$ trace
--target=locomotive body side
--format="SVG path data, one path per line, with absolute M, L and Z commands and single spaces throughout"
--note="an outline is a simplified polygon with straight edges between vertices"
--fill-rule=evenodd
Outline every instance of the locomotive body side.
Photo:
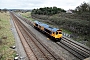
M 56 28 L 51 27 L 48 25 L 38 21 L 34 21 L 34 23 L 33 24 L 35 28 L 41 31 L 42 31 L 47 34 L 51 37 L 56 40 L 61 40 L 62 36 L 62 30 L 60 30 Z

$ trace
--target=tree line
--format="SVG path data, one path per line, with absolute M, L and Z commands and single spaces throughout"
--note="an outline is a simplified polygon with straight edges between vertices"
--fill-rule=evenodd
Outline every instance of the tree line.
M 0 9 L 0 12 L 5 12 L 5 13 L 9 10 L 5 8 L 6 9 Z
M 43 15 L 51 15 L 56 14 L 62 12 L 67 12 L 65 10 L 60 8 L 54 7 L 43 7 L 45 8 L 34 9 L 32 10 L 32 14 L 36 14 Z

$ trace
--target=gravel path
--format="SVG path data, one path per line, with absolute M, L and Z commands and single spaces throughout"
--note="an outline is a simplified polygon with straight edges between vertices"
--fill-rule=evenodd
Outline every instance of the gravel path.
M 28 60 L 27 56 L 21 42 L 17 32 L 14 25 L 13 20 L 10 20 L 10 23 L 12 27 L 11 28 L 13 34 L 15 39 L 15 43 L 16 49 L 15 49 L 17 53 L 18 55 L 19 53 L 19 60 Z

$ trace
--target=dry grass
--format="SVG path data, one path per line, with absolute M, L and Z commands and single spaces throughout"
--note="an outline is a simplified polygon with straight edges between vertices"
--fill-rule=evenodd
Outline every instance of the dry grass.
M 31 12 L 27 12 L 25 13 L 20 13 L 22 16 L 30 20 L 34 20 L 31 18 Z
M 10 17 L 8 12 L 6 13 L 0 13 L 0 28 L 1 26 L 0 31 L 0 38 L 1 42 L 0 47 L 0 54 L 2 54 L 2 58 L 0 60 L 7 60 L 9 59 L 13 60 L 15 53 L 16 52 L 9 48 L 9 47 L 15 44 L 14 38 L 12 33 L 10 29 L 11 28 L 10 21 Z

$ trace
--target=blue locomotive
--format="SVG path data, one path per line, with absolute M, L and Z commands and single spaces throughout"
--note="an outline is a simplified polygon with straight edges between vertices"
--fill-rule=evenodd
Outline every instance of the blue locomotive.
M 62 37 L 62 30 L 55 28 L 51 27 L 48 25 L 38 21 L 34 21 L 33 26 L 34 24 L 34 27 L 38 29 L 48 35 L 53 39 L 57 41 L 57 40 L 60 41 Z

